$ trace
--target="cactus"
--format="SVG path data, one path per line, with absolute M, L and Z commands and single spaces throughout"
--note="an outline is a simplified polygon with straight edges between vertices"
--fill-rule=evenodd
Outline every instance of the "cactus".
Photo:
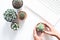
M 44 24 L 41 23 L 37 25 L 37 31 L 41 31 L 41 33 L 44 29 Z
M 17 15 L 16 16 L 16 12 L 12 9 L 7 9 L 7 11 L 5 11 L 4 15 L 4 19 L 9 22 L 11 22 L 15 20 Z
M 26 14 L 24 11 L 21 11 L 17 14 L 19 15 L 19 19 L 23 20 L 24 18 L 25 20 Z
M 15 22 L 14 24 L 12 21 L 11 28 L 11 29 L 16 30 L 18 30 L 19 26 L 18 23 Z
M 23 1 L 21 0 L 13 0 L 12 3 L 13 7 L 17 9 L 21 8 L 23 5 Z

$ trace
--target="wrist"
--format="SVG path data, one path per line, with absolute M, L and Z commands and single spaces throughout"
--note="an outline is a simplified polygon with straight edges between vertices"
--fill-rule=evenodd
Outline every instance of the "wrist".
M 55 35 L 56 38 L 58 38 L 58 40 L 60 40 L 60 34 L 57 32 Z

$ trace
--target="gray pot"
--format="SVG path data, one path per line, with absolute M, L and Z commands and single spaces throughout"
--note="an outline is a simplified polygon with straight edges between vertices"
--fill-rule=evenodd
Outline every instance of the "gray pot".
M 21 0 L 13 0 L 12 3 L 13 7 L 16 9 L 18 9 L 22 7 L 23 5 L 23 1 Z

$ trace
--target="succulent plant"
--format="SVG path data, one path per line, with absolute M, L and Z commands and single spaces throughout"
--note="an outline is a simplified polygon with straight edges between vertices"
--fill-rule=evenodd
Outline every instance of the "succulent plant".
M 12 9 L 7 9 L 7 11 L 5 11 L 4 15 L 4 19 L 9 22 L 11 22 L 15 20 L 17 15 L 16 16 L 16 12 Z
M 37 31 L 41 31 L 41 33 L 44 29 L 44 24 L 41 23 L 37 25 Z
M 26 14 L 24 11 L 21 11 L 17 14 L 19 15 L 19 19 L 23 20 L 24 18 L 25 20 Z
M 19 26 L 19 24 L 15 22 L 12 22 L 11 27 L 11 29 L 16 30 L 18 30 Z
M 13 0 L 12 3 L 13 7 L 17 9 L 21 8 L 23 5 L 23 1 L 21 0 Z

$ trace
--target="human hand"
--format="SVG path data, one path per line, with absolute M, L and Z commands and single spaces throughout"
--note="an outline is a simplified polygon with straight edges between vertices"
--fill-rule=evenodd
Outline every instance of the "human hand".
M 37 34 L 36 27 L 33 31 L 33 34 L 34 40 L 42 40 L 42 38 L 44 34 L 45 33 L 40 33 L 40 35 Z
M 48 24 L 43 24 L 45 25 L 45 29 L 46 29 L 48 30 L 44 30 L 44 33 L 54 36 L 58 38 L 58 40 L 60 40 L 60 34 L 55 30 L 57 29 L 53 28 L 55 27 L 50 24 L 46 25 Z M 48 27 L 48 25 L 49 25 L 49 26 Z
M 48 24 L 48 25 L 47 24 L 44 24 L 45 25 L 45 28 L 46 30 L 44 30 L 44 33 L 48 34 L 53 36 L 56 36 L 57 32 L 56 29 L 54 28 L 54 26 L 52 26 L 51 24 L 50 25 Z M 48 26 L 49 25 L 49 26 Z

